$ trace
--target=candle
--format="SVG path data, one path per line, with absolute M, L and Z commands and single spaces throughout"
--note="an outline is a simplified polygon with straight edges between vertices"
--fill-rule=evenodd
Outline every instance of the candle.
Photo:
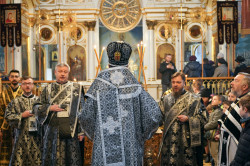
M 185 75 L 185 83 L 187 87 L 187 75 Z

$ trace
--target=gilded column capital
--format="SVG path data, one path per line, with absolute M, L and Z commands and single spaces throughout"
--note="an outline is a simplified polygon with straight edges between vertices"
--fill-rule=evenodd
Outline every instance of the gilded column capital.
M 88 31 L 94 31 L 96 25 L 96 21 L 85 21 L 84 23 L 84 27 L 85 25 L 88 29 Z
M 32 17 L 30 18 L 28 18 L 28 25 L 31 27 L 33 27 L 37 21 L 36 18 Z
M 206 20 L 208 25 L 211 26 L 212 26 L 213 22 L 213 16 L 207 16 Z
M 148 30 L 154 30 L 155 25 L 157 24 L 157 21 L 154 21 L 146 20 L 146 25 L 147 23 Z

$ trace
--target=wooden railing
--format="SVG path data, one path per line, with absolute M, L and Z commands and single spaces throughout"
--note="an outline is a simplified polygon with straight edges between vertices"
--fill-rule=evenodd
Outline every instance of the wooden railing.
M 201 79 L 204 82 L 202 83 L 204 88 L 208 88 L 211 89 L 213 94 L 224 94 L 226 90 L 230 89 L 231 85 L 232 80 L 233 82 L 234 77 L 202 77 L 195 77 L 191 78 L 187 78 L 186 80 L 186 84 L 187 86 L 191 86 L 193 82 L 193 80 Z
M 231 87 L 230 83 L 233 81 L 234 77 L 199 77 L 195 77 L 189 78 L 189 76 L 186 80 L 186 84 L 187 86 L 191 86 L 193 82 L 193 80 L 202 79 L 203 81 L 203 86 L 206 88 L 212 89 L 212 93 L 217 94 L 221 94 L 223 93 Z M 34 81 L 34 85 L 35 84 L 33 93 L 39 96 L 43 88 L 44 87 L 49 83 L 56 82 L 54 81 Z M 8 81 L 1 81 L 1 78 L 0 80 L 0 93 L 2 90 L 2 85 L 11 83 Z M 88 86 L 84 86 L 86 92 L 89 87 L 89 84 Z M 80 81 L 79 83 L 81 83 Z

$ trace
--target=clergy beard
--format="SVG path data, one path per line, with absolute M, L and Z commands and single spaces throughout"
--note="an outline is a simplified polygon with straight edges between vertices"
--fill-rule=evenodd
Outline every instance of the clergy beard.
M 18 85 L 18 82 L 14 81 L 10 83 L 14 85 L 14 86 Z
M 177 99 L 182 95 L 183 91 L 183 89 L 177 92 L 173 92 L 173 95 L 175 99 Z

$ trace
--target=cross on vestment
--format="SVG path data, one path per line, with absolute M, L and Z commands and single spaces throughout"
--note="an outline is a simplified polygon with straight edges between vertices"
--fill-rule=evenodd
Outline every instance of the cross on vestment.
M 113 118 L 114 117 L 108 116 L 106 123 L 103 123 L 103 128 L 108 130 L 110 134 L 114 134 L 115 130 L 115 128 L 119 127 L 120 124 L 119 121 L 114 121 Z

